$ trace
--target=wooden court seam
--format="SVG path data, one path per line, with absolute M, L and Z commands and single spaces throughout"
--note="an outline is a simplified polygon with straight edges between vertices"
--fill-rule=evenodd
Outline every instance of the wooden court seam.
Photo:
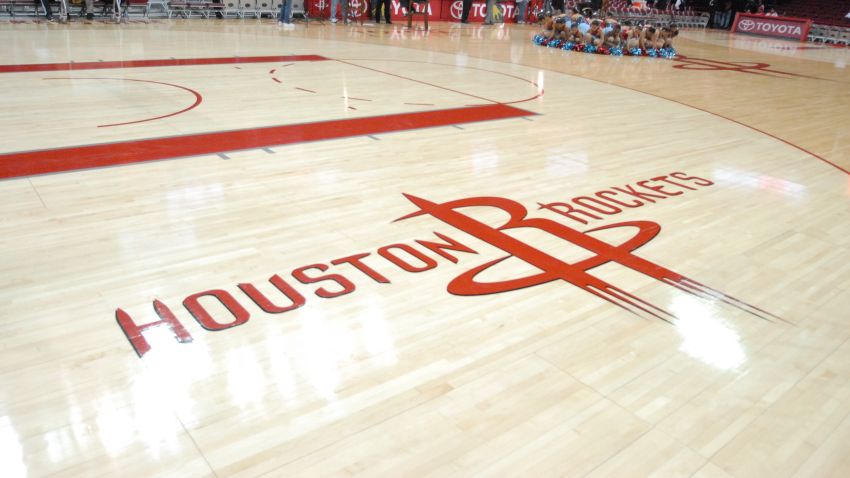
M 357 64 L 345 60 L 335 59 L 333 61 L 379 73 L 398 78 L 410 81 L 428 86 L 471 97 L 477 99 L 490 102 L 496 104 L 502 104 L 502 103 L 494 100 L 453 89 L 441 86 L 428 82 L 414 79 L 400 75 Z
M 640 93 L 671 102 L 709 114 L 735 123 L 784 143 L 821 161 L 850 176 L 850 171 L 836 164 L 831 161 L 800 146 L 773 134 L 759 129 L 755 127 L 714 112 L 676 100 L 626 86 L 582 76 L 573 73 L 563 72 L 542 67 L 510 62 L 499 60 L 476 57 L 476 59 L 491 62 L 510 65 L 517 65 L 526 68 L 535 69 L 568 76 L 594 82 L 605 85 L 617 87 Z M 396 45 L 395 48 L 402 48 L 417 52 L 423 51 L 422 49 Z M 372 45 L 372 43 L 364 42 L 357 42 L 363 44 Z
M 332 60 L 346 63 L 356 61 L 379 61 L 399 63 L 416 63 L 430 65 L 436 65 L 467 69 L 486 72 L 516 79 L 530 84 L 539 90 L 538 93 L 528 98 L 505 102 L 498 102 L 494 100 L 486 100 L 497 103 L 508 105 L 521 103 L 533 100 L 543 96 L 544 92 L 536 82 L 516 75 L 478 67 L 466 65 L 461 66 L 447 63 L 427 62 L 419 60 L 358 58 L 339 59 L 335 58 Z M 419 81 L 374 69 L 372 70 L 413 81 Z M 443 88 L 436 85 L 425 83 L 431 86 Z M 457 93 L 466 94 L 455 90 L 449 90 Z M 354 65 L 358 67 L 363 65 Z
M 610 83 L 599 80 L 578 75 L 571 73 L 567 73 L 549 69 L 533 67 L 527 65 L 519 64 L 526 68 L 535 68 L 553 73 L 560 74 L 591 81 L 605 85 L 613 86 L 648 95 L 657 98 L 668 101 L 712 115 L 735 123 L 772 138 L 793 147 L 822 161 L 844 173 L 850 176 L 850 171 L 802 147 L 775 135 L 726 116 L 692 105 L 676 100 L 615 83 Z M 501 63 L 508 63 L 500 60 L 486 60 Z
M 827 159 L 787 140 L 765 131 L 737 120 L 728 117 L 699 107 L 651 93 L 638 90 L 630 87 L 609 83 L 605 83 L 594 79 L 579 77 L 580 78 L 587 79 L 609 85 L 615 86 L 639 93 L 645 94 L 657 98 L 668 101 L 706 113 L 737 124 L 781 142 L 813 157 L 831 166 L 848 175 L 850 175 L 849 171 Z

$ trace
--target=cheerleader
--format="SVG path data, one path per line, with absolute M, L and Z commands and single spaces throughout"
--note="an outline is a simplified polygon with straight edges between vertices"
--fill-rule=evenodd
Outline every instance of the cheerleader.
M 585 36 L 584 42 L 588 45 L 596 46 L 597 47 L 602 46 L 604 41 L 603 39 L 604 35 L 601 23 L 598 19 L 594 19 L 591 23 L 589 28 Z
M 584 35 L 579 28 L 579 24 L 573 22 L 570 27 L 566 34 L 566 41 L 569 42 L 578 44 L 583 43 L 584 39 Z
M 657 39 L 656 48 L 673 48 L 673 39 L 677 37 L 679 32 L 677 25 L 674 23 L 672 23 L 668 26 L 662 27 Z
M 658 32 L 653 26 L 647 26 L 642 29 L 642 31 L 638 41 L 638 47 L 643 50 L 655 48 L 655 46 L 658 41 Z
M 603 45 L 608 48 L 621 47 L 622 43 L 622 33 L 620 25 L 615 23 L 614 25 L 609 28 L 604 29 L 603 40 Z
M 640 24 L 636 24 L 638 25 L 630 26 L 628 29 L 625 40 L 625 44 L 628 49 L 639 48 L 640 39 L 643 33 L 643 26 Z
M 577 24 L 580 31 L 581 31 L 582 35 L 586 35 L 590 27 L 586 18 L 582 14 L 577 12 L 577 9 L 574 9 L 574 11 L 571 15 L 568 25 Z
M 553 36 L 554 24 L 554 20 L 552 16 L 546 16 L 543 20 L 542 24 L 543 26 L 543 31 L 539 34 L 547 38 L 551 38 Z
M 557 39 L 562 40 L 566 38 L 568 27 L 567 29 L 566 20 L 567 19 L 561 18 L 555 20 L 553 30 L 550 39 Z

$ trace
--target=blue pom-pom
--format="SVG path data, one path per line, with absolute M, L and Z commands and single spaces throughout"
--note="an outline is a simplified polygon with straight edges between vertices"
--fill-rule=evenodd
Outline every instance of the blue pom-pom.
M 621 56 L 625 55 L 632 56 L 649 56 L 649 57 L 670 59 L 675 58 L 677 53 L 675 49 L 671 47 L 667 48 L 643 50 L 639 48 L 633 48 L 629 49 L 621 47 L 616 47 L 608 48 L 604 47 L 600 48 L 593 45 L 577 44 L 573 42 L 557 39 L 550 39 L 542 34 L 537 34 L 532 37 L 532 42 L 536 45 L 588 53 L 594 53 L 609 54 L 615 56 Z
M 660 56 L 666 59 L 670 59 L 675 58 L 676 54 L 676 50 L 671 47 L 667 47 L 669 48 L 664 48 L 659 51 L 659 56 Z

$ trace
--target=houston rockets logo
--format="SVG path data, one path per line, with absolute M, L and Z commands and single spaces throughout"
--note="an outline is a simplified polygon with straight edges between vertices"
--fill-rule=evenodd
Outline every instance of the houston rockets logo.
M 773 69 L 770 64 L 758 62 L 726 62 L 702 58 L 690 57 L 684 55 L 680 55 L 673 59 L 674 64 L 673 68 L 685 70 L 700 71 L 727 71 L 786 79 L 795 77 L 842 83 L 841 81 Z
M 610 263 L 616 263 L 700 298 L 722 302 L 765 320 L 780 318 L 686 277 L 667 268 L 637 256 L 632 252 L 657 236 L 661 229 L 657 223 L 646 221 L 632 221 L 606 225 L 582 232 L 557 222 L 541 218 L 527 218 L 527 210 L 519 203 L 499 197 L 477 197 L 439 203 L 404 194 L 419 210 L 397 220 L 403 220 L 427 214 L 504 251 L 507 255 L 476 267 L 458 276 L 448 284 L 448 292 L 457 295 L 479 295 L 506 292 L 560 280 L 564 281 L 637 315 L 645 314 L 669 322 L 676 318 L 672 314 L 590 274 L 591 269 Z M 504 232 L 520 228 L 538 229 L 592 252 L 594 256 L 573 264 L 567 263 Z M 543 271 L 530 276 L 498 282 L 481 282 L 476 280 L 477 275 L 510 258 L 519 259 Z M 495 208 L 508 214 L 509 220 L 495 229 L 457 210 L 469 207 L 484 207 Z M 636 234 L 621 245 L 612 245 L 594 237 L 592 233 L 601 230 L 626 227 L 635 229 Z
M 448 282 L 447 292 L 460 296 L 499 294 L 561 280 L 633 314 L 672 323 L 677 319 L 675 315 L 591 273 L 593 269 L 608 264 L 615 264 L 712 303 L 722 303 L 767 321 L 781 318 L 698 282 L 661 265 L 636 255 L 635 251 L 659 235 L 661 228 L 656 222 L 642 220 L 626 221 L 594 227 L 583 231 L 551 219 L 530 217 L 523 204 L 501 197 L 472 197 L 439 203 L 412 195 L 404 195 L 418 210 L 395 220 L 400 221 L 429 216 L 503 252 L 496 258 L 474 266 Z M 185 297 L 183 306 L 202 328 L 212 332 L 225 330 L 245 324 L 258 309 L 267 314 L 285 314 L 304 306 L 311 295 L 324 299 L 335 299 L 357 291 L 356 279 L 391 285 L 393 274 L 424 273 L 448 262 L 458 264 L 460 255 L 477 255 L 478 251 L 441 232 L 433 231 L 434 238 L 385 245 L 372 252 L 362 252 L 295 268 L 287 274 L 275 274 L 267 280 L 280 295 L 271 297 L 250 282 L 239 283 L 233 293 L 225 288 L 200 291 Z M 615 214 L 624 212 L 613 205 L 636 208 L 715 184 L 702 178 L 676 172 L 621 187 L 614 187 L 589 195 L 574 197 L 569 202 L 537 203 L 544 209 L 580 224 L 603 218 L 594 214 Z M 154 298 L 152 306 L 159 319 L 152 322 L 138 321 L 121 308 L 116 309 L 116 321 L 140 358 L 152 349 L 144 334 L 151 328 L 166 326 L 179 343 L 193 342 L 193 337 L 166 302 Z M 509 233 L 516 230 L 533 231 L 556 239 L 555 244 L 577 246 L 588 253 L 571 264 Z M 485 281 L 486 271 L 504 272 L 509 259 L 535 267 L 536 272 L 507 280 Z M 625 228 L 634 233 L 618 245 L 597 238 L 599 231 Z M 488 218 L 495 214 L 508 217 L 494 227 L 466 213 L 469 208 L 476 214 L 485 209 Z M 222 307 L 208 308 L 212 301 L 217 301 Z M 304 290 L 314 284 L 313 290 Z

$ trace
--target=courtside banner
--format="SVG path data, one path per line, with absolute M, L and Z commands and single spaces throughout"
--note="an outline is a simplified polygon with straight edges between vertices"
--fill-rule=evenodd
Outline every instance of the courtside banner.
M 428 7 L 429 21 L 460 21 L 462 14 L 463 0 L 431 0 Z M 359 20 L 368 21 L 372 16 L 371 5 L 375 0 L 342 0 L 337 8 L 336 18 L 341 19 L 342 15 L 341 4 L 347 1 L 350 8 L 356 13 L 355 17 Z M 516 10 L 515 0 L 506 0 L 495 4 L 494 22 L 513 23 Z M 305 0 L 304 4 L 309 16 L 316 18 L 329 18 L 330 14 L 331 0 Z M 407 20 L 407 3 L 400 0 L 390 0 L 391 21 L 403 22 Z M 468 20 L 475 23 L 482 23 L 486 16 L 486 0 L 473 0 Z M 424 6 L 411 1 L 414 5 L 415 10 L 420 11 Z M 385 17 L 381 15 L 381 22 Z
M 456 22 L 461 20 L 463 5 L 462 0 L 429 0 L 429 20 L 436 21 L 445 21 Z M 507 0 L 499 3 L 495 3 L 494 22 L 513 23 L 516 10 L 515 1 Z M 472 4 L 468 20 L 475 23 L 484 22 L 486 15 L 486 0 L 475 0 Z M 392 0 L 392 21 L 406 21 L 407 7 L 399 0 Z M 423 5 L 412 2 L 417 12 Z
M 778 38 L 806 41 L 812 22 L 810 19 L 787 17 L 770 17 L 762 15 L 755 15 L 743 13 L 737 13 L 733 25 L 733 32 L 743 33 Z

